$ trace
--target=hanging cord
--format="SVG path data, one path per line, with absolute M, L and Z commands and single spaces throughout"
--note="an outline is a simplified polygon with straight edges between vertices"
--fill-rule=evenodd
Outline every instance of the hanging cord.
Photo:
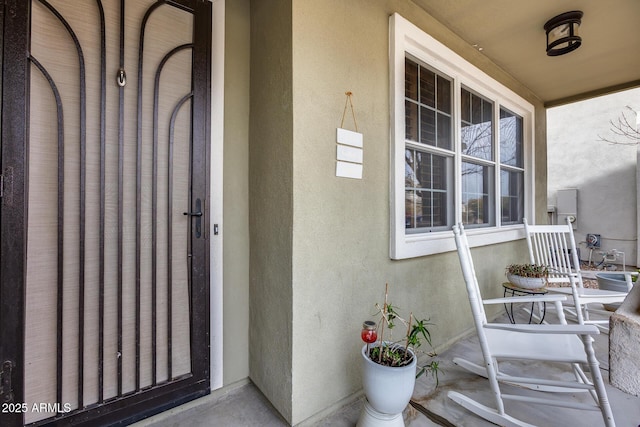
M 350 106 L 354 123 L 355 127 L 355 131 L 358 132 L 358 128 L 356 119 L 355 114 L 355 112 L 352 101 L 352 95 L 353 95 L 351 91 L 346 91 L 345 94 L 347 98 L 346 99 L 341 123 L 340 127 L 343 128 L 344 124 L 345 117 L 347 110 L 348 106 Z

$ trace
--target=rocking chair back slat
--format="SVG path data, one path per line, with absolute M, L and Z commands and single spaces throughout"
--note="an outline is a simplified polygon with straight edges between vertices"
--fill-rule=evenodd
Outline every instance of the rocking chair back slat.
M 547 265 L 549 271 L 548 282 L 551 286 L 548 290 L 553 293 L 560 293 L 573 297 L 573 302 L 572 306 L 565 305 L 566 312 L 581 324 L 595 324 L 604 331 L 608 330 L 608 313 L 595 304 L 610 304 L 624 301 L 627 293 L 621 292 L 584 288 L 579 256 L 574 236 L 572 223 L 568 222 L 562 225 L 529 225 L 524 218 L 525 229 L 530 259 L 531 264 Z M 599 319 L 589 315 L 599 313 L 605 318 Z M 630 281 L 630 273 L 625 273 L 625 277 Z
M 531 263 L 548 266 L 549 272 L 548 282 L 552 283 L 569 283 L 571 274 L 577 275 L 581 274 L 574 241 L 572 231 L 570 227 L 559 227 L 552 229 L 548 227 L 540 228 L 538 226 L 532 227 L 527 224 L 527 233 L 530 237 L 529 251 Z

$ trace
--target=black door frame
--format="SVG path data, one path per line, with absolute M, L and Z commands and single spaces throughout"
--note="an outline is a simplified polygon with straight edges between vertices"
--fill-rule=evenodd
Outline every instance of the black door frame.
M 29 76 L 26 54 L 28 50 L 28 39 L 25 35 L 28 24 L 28 2 L 13 0 L 0 0 L 2 8 L 2 98 L 12 102 L 2 103 L 2 116 L 1 151 L 0 160 L 2 177 L 2 193 L 0 215 L 0 359 L 2 366 L 2 395 L 0 400 L 5 411 L 0 412 L 0 424 L 11 426 L 23 425 L 23 415 L 19 409 L 7 404 L 24 402 L 24 344 L 26 239 L 25 220 L 27 212 L 26 199 L 26 155 L 27 129 L 26 124 L 28 108 L 27 83 Z
M 0 425 L 10 427 L 24 425 L 24 416 L 20 404 L 24 402 L 25 350 L 26 255 L 28 184 L 28 142 L 30 65 L 28 60 L 31 0 L 0 0 L 0 67 L 2 74 L 0 81 L 1 104 L 0 179 L 0 405 Z M 210 393 L 210 258 L 209 223 L 204 220 L 202 238 L 194 238 L 196 221 L 192 221 L 191 245 L 193 257 L 191 304 L 192 309 L 191 334 L 192 376 L 176 383 L 74 411 L 63 418 L 45 420 L 31 425 L 101 425 L 128 424 Z M 204 200 L 204 218 L 209 212 L 210 129 L 212 5 L 208 0 L 158 0 L 194 13 L 192 133 L 194 141 L 201 141 L 201 152 L 193 152 L 192 175 L 206 178 L 192 181 L 193 200 L 199 198 Z

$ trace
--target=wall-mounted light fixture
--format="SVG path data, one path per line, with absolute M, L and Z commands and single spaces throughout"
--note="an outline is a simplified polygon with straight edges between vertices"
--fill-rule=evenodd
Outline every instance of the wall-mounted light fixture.
M 581 23 L 581 19 L 583 15 L 583 11 L 571 11 L 559 15 L 547 21 L 544 26 L 546 32 L 547 46 L 546 51 L 548 56 L 556 56 L 568 53 L 578 48 L 581 44 L 581 38 L 578 34 L 578 29 Z

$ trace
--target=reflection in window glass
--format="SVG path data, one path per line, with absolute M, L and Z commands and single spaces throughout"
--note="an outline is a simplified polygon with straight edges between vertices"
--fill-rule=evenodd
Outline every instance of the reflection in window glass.
M 461 133 L 462 153 L 467 155 L 486 160 L 493 160 L 493 105 L 492 103 L 469 91 L 462 88 L 461 91 L 462 108 L 461 113 Z
M 406 99 L 405 104 L 405 139 L 412 141 L 418 141 L 418 105 Z
M 407 58 L 405 61 L 405 98 L 410 99 L 414 101 L 418 101 L 418 65 L 412 61 Z
M 437 98 L 437 109 L 442 112 L 449 113 L 451 112 L 451 82 L 447 79 L 441 76 L 437 76 L 437 92 L 439 96 Z
M 498 81 L 475 67 L 399 16 L 394 15 L 391 20 L 390 56 L 391 122 L 391 196 L 390 217 L 391 257 L 396 260 L 449 251 L 452 223 L 462 221 L 473 229 L 473 246 L 514 240 L 519 237 L 523 214 L 531 216 L 534 210 L 532 189 L 535 181 L 534 144 L 536 107 Z
M 505 109 L 500 108 L 500 157 L 501 167 L 500 171 L 501 201 L 501 219 L 504 224 L 514 224 L 522 222 L 524 214 L 524 164 L 523 120 L 523 118 Z
M 405 139 L 409 141 L 415 141 L 427 145 L 452 150 L 452 124 L 451 116 L 452 103 L 451 82 L 445 77 L 407 58 L 405 58 Z
M 523 146 L 523 118 L 502 108 L 500 110 L 500 163 L 521 168 L 524 166 Z
M 424 108 L 420 109 L 421 116 L 420 129 L 421 133 L 420 142 L 428 145 L 437 146 L 436 139 L 436 128 L 435 111 L 430 109 Z
M 462 220 L 465 225 L 481 224 L 484 225 L 492 225 L 494 221 L 491 213 L 493 209 L 493 174 L 494 168 L 491 166 L 482 165 L 466 162 L 462 162 Z
M 451 116 L 439 113 L 438 112 L 437 119 L 437 142 L 436 147 L 443 148 L 448 150 L 452 150 L 452 135 Z
M 448 206 L 448 178 L 451 168 L 451 159 L 446 157 L 432 154 L 412 149 L 405 149 L 405 227 L 409 233 L 412 230 L 450 226 Z
M 410 57 L 405 57 L 405 229 L 407 233 L 420 233 L 436 230 L 447 230 L 452 225 L 455 211 L 453 188 L 455 180 L 460 180 L 461 202 L 458 208 L 464 224 L 475 226 L 492 226 L 522 222 L 524 202 L 523 118 L 499 106 L 479 93 L 460 85 L 460 105 L 454 105 L 452 80 L 437 71 L 422 64 Z M 459 145 L 454 143 L 453 111 L 459 108 L 460 138 Z M 457 155 L 461 158 L 460 176 L 454 177 L 454 160 Z M 494 108 L 500 108 L 499 128 L 494 122 Z M 500 197 L 500 213 L 496 212 L 498 208 L 497 197 Z M 499 162 L 495 159 L 499 149 Z
M 425 105 L 429 107 L 435 107 L 436 97 L 437 96 L 435 83 L 436 77 L 435 73 L 423 67 L 420 67 L 420 102 Z
M 503 224 L 514 224 L 523 222 L 524 213 L 524 202 L 523 198 L 524 188 L 524 172 L 520 171 L 511 171 L 502 169 L 500 172 L 501 178 L 501 212 Z

